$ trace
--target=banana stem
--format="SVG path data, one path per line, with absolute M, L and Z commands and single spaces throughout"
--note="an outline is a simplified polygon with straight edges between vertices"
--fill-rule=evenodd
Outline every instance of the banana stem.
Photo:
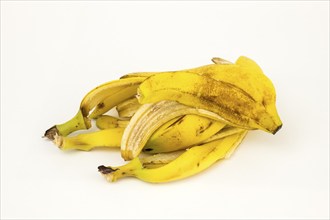
M 60 149 L 65 150 L 74 150 L 72 149 L 78 150 L 89 151 L 94 148 L 99 147 L 109 147 L 113 148 L 114 147 L 119 148 L 122 135 L 124 131 L 124 128 L 109 128 L 111 129 L 107 129 L 94 132 L 90 133 L 82 134 L 76 136 L 70 137 L 58 136 L 57 134 L 55 137 L 54 142 Z
M 115 167 L 106 166 L 102 165 L 98 167 L 98 171 L 105 177 L 107 181 L 112 182 L 114 182 L 121 178 L 130 176 L 134 176 L 134 173 L 136 169 L 143 169 L 143 165 L 138 157 L 126 164 L 117 168 Z
M 224 59 L 217 57 L 215 57 L 211 59 L 214 64 L 218 64 L 225 65 L 233 64 L 233 63 Z
M 52 127 L 45 132 L 44 137 L 46 137 L 51 140 L 54 140 L 56 135 L 62 136 L 66 136 L 73 132 L 78 130 L 82 130 L 89 129 L 91 126 L 90 118 L 89 120 L 88 118 L 83 116 L 81 110 L 78 111 L 78 112 L 73 118 L 62 124 L 59 124 Z

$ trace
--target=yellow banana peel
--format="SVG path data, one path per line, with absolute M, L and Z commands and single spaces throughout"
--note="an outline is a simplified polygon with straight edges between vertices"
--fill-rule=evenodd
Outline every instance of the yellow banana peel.
M 79 150 L 88 151 L 98 147 L 118 148 L 122 158 L 128 162 L 121 166 L 98 166 L 99 171 L 107 180 L 112 182 L 124 177 L 131 176 L 146 182 L 157 183 L 173 181 L 189 177 L 199 173 L 218 161 L 229 157 L 243 140 L 249 130 L 260 130 L 275 134 L 283 125 L 276 108 L 276 93 L 274 85 L 256 62 L 249 58 L 242 56 L 233 63 L 224 59 L 216 57 L 212 59 L 213 63 L 193 68 L 174 71 L 156 72 L 140 72 L 123 75 L 120 79 L 105 83 L 88 92 L 82 100 L 77 114 L 71 119 L 64 123 L 55 125 L 46 131 L 44 136 L 53 141 L 61 150 Z M 71 133 L 91 128 L 93 124 L 93 119 L 100 130 L 76 135 L 70 135 Z M 119 115 L 106 115 L 111 109 L 115 109 Z

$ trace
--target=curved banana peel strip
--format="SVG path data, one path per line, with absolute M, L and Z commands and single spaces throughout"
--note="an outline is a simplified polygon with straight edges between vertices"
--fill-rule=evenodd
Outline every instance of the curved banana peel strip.
M 193 73 L 209 77 L 215 80 L 231 84 L 247 93 L 257 102 L 264 106 L 267 115 L 261 115 L 259 119 L 267 121 L 263 123 L 273 123 L 275 128 L 269 129 L 263 129 L 265 130 L 274 134 L 282 127 L 282 123 L 277 112 L 275 104 L 276 100 L 276 94 L 275 89 L 271 81 L 263 72 L 256 62 L 246 57 L 240 56 L 234 64 L 221 58 L 213 58 L 212 61 L 216 63 L 195 68 L 182 70 L 178 71 L 133 73 L 122 77 L 122 78 L 137 77 L 148 77 L 156 75 L 168 73 L 176 74 L 187 73 L 185 72 Z M 257 129 L 262 129 L 257 126 Z
M 179 102 L 188 106 L 207 110 L 217 114 L 227 121 L 229 125 L 240 127 L 246 129 L 260 129 L 274 134 L 282 125 L 278 117 L 267 112 L 263 104 L 257 101 L 251 96 L 248 93 L 232 84 L 212 79 L 212 78 L 197 74 L 186 72 L 181 74 L 169 73 L 157 74 L 146 79 L 138 88 L 138 99 L 141 104 L 154 103 L 164 100 L 170 100 Z
M 119 104 L 129 97 L 133 95 L 136 95 L 138 85 L 133 85 L 135 86 L 131 86 L 124 88 L 122 88 L 122 90 L 114 94 L 110 95 L 98 104 L 92 111 L 88 117 L 94 119 L 103 114 L 107 112 Z
M 233 152 L 243 139 L 247 133 L 247 130 L 238 134 L 233 135 L 198 146 L 193 147 L 187 150 L 169 163 L 161 167 L 150 169 L 144 167 L 143 162 L 137 157 L 125 165 L 118 167 L 111 167 L 99 166 L 98 169 L 108 181 L 113 182 L 121 178 L 129 176 L 133 176 L 146 182 L 156 183 L 169 182 L 185 178 L 196 174 L 206 169 L 219 160 L 224 159 Z
M 185 150 L 178 150 L 173 152 L 159 153 L 149 156 L 140 157 L 140 160 L 143 165 L 143 167 L 148 168 L 157 168 L 165 165 L 169 163 L 181 155 Z M 204 144 L 230 136 L 236 134 L 244 132 L 245 130 L 233 127 L 225 127 L 220 131 L 216 134 L 201 143 L 202 144 Z M 231 154 L 227 154 L 227 159 L 230 155 Z
M 84 116 L 88 116 L 91 110 L 95 107 L 97 112 L 91 115 L 94 117 L 102 114 L 105 112 L 104 107 L 108 110 L 125 100 L 131 97 L 136 94 L 136 90 L 139 85 L 146 77 L 135 77 L 133 78 L 121 79 L 108 82 L 97 87 L 88 93 L 83 99 L 81 103 L 80 108 Z M 113 99 L 118 99 L 113 102 L 105 102 L 105 100 L 110 100 Z
M 259 65 L 251 59 L 244 56 L 240 56 L 235 63 L 216 57 L 211 60 L 215 63 L 211 64 L 189 69 L 180 70 L 178 71 L 156 72 L 144 72 L 128 74 L 121 77 L 122 79 L 126 78 L 135 77 L 145 77 L 145 78 L 156 75 L 166 73 L 173 73 L 178 74 L 187 72 L 194 73 L 232 84 L 245 91 L 255 99 L 259 102 L 263 102 L 266 106 L 275 104 L 276 94 L 275 89 L 271 81 L 263 72 Z
M 182 72 L 188 72 L 195 73 L 203 75 L 204 73 L 211 72 L 219 72 L 231 70 L 232 72 L 234 69 L 230 67 L 234 66 L 232 62 L 226 60 L 218 57 L 215 57 L 211 59 L 214 64 L 211 64 L 198 67 L 194 68 L 180 70 L 172 71 L 151 72 L 140 72 L 130 73 L 123 76 L 120 78 L 122 79 L 134 77 L 144 77 L 146 78 L 157 74 L 166 73 L 174 73 L 179 74 Z
M 231 74 L 234 74 L 233 79 L 236 78 L 237 75 L 241 74 L 240 66 L 224 59 L 217 57 L 215 57 L 211 59 L 214 64 L 212 64 L 204 65 L 199 67 L 193 68 L 174 71 L 151 72 L 140 72 L 127 74 L 121 77 L 121 79 L 129 78 L 134 77 L 143 77 L 147 78 L 158 74 L 167 73 L 173 73 L 178 74 L 187 72 L 194 73 L 201 75 L 205 75 L 211 77 L 215 79 L 227 80 L 228 78 L 232 78 Z M 239 85 L 242 82 L 237 82 L 235 83 Z M 232 83 L 234 81 L 230 79 L 229 79 Z M 243 81 L 243 85 L 243 89 L 245 85 Z M 239 59 L 242 58 L 241 56 Z
M 141 151 L 153 133 L 158 129 L 165 123 L 177 117 L 189 114 L 197 115 L 221 122 L 223 119 L 218 115 L 212 112 L 203 109 L 193 108 L 186 106 L 174 101 L 165 101 L 167 100 L 152 104 L 148 104 L 142 105 L 132 118 L 126 128 L 122 138 L 121 147 L 121 154 L 124 160 L 131 160 L 138 156 Z M 224 127 L 226 123 L 222 123 L 222 127 Z
M 135 78 L 122 79 L 111 81 L 103 84 L 97 87 L 92 90 L 85 96 L 81 102 L 79 111 L 74 117 L 65 123 L 56 125 L 52 127 L 45 132 L 44 137 L 46 137 L 53 140 L 55 135 L 66 136 L 71 133 L 78 130 L 89 129 L 91 126 L 90 118 L 96 118 L 109 110 L 125 100 L 135 95 L 137 88 L 140 84 L 146 77 L 133 77 Z M 95 110 L 91 113 L 90 112 L 91 110 Z

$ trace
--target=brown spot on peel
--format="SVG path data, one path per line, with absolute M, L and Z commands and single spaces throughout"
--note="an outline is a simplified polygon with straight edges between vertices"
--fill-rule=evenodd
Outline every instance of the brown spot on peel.
M 100 109 L 104 108 L 105 104 L 102 102 L 100 103 L 96 106 Z

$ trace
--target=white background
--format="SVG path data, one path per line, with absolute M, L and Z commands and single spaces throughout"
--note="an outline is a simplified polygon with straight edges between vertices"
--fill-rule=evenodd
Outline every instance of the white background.
M 66 2 L 62 1 L 34 2 L 1 2 L 1 219 L 18 218 L 30 219 L 67 218 L 212 218 L 329 218 L 329 5 L 328 1 L 280 2 L 172 2 L 88 2 L 84 1 Z M 126 178 L 110 184 L 97 172 L 97 165 L 119 165 L 124 163 L 118 150 L 95 150 L 91 152 L 62 152 L 50 142 L 41 138 L 45 130 L 54 124 L 64 122 L 76 113 L 81 99 L 89 90 L 100 84 L 130 72 L 172 70 L 194 67 L 210 63 L 210 58 L 217 56 L 234 61 L 241 55 L 245 55 L 257 61 L 273 82 L 277 90 L 277 105 L 284 127 L 275 136 L 259 131 L 251 132 L 233 156 L 228 160 L 218 163 L 199 175 L 184 180 L 166 184 L 148 184 L 133 178 Z

